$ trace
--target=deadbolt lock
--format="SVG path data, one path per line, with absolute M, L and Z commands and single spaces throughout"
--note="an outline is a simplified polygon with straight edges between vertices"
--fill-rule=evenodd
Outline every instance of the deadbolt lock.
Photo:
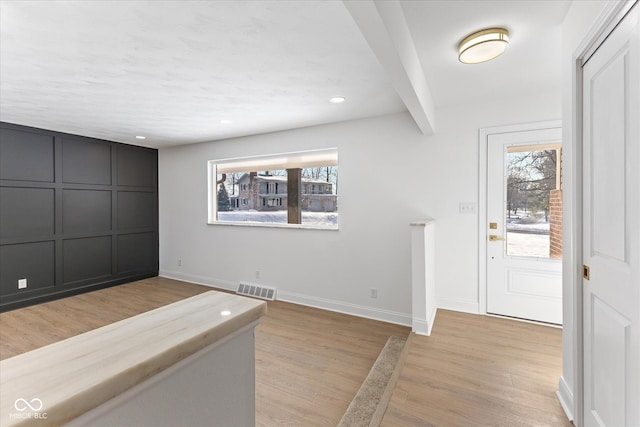
M 489 228 L 492 229 L 497 229 L 497 223 L 495 222 L 490 222 L 489 224 Z

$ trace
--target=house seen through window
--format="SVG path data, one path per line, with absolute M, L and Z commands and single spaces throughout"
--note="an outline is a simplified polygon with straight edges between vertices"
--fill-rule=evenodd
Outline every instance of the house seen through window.
M 209 188 L 210 196 L 209 223 L 285 224 L 300 225 L 321 228 L 338 228 L 338 175 L 337 150 L 329 149 L 249 158 L 218 160 L 209 162 L 210 183 Z

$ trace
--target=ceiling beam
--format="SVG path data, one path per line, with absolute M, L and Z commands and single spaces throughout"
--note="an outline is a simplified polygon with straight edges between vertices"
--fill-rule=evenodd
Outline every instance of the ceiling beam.
M 396 0 L 375 1 L 371 0 L 342 0 L 370 47 L 385 70 L 394 88 L 404 103 L 422 133 L 429 135 L 435 133 L 435 108 L 431 93 L 403 12 L 400 3 Z

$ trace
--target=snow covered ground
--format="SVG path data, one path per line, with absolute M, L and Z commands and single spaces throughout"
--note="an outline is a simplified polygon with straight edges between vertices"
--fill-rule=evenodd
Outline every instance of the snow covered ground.
M 549 258 L 550 240 L 550 223 L 545 220 L 543 211 L 534 214 L 527 211 L 520 211 L 518 214 L 506 219 L 507 225 L 507 254 L 510 256 L 523 256 Z
M 507 220 L 507 252 L 509 256 L 523 256 L 548 258 L 550 241 L 549 234 L 549 222 L 544 222 L 544 218 L 538 222 L 526 223 L 527 219 L 513 218 Z M 219 212 L 218 217 L 219 222 L 245 222 L 266 223 L 287 224 L 287 211 L 260 212 L 251 210 L 249 211 L 241 211 Z M 338 226 L 338 212 L 302 212 L 302 219 L 303 225 L 334 227 Z
M 507 255 L 512 256 L 523 256 L 532 257 L 549 258 L 550 246 L 550 239 L 549 235 L 539 234 L 528 234 L 520 232 L 507 232 Z
M 547 222 L 534 223 L 532 224 L 513 222 L 507 222 L 507 230 L 513 232 L 519 232 L 533 234 L 549 234 L 550 230 L 550 224 Z
M 268 223 L 287 224 L 287 210 L 280 211 L 264 212 L 250 210 L 248 211 L 240 211 L 218 212 L 218 221 L 223 222 L 245 222 Z M 338 225 L 338 212 L 306 212 L 302 211 L 302 225 L 308 225 L 334 227 Z
M 549 234 L 550 230 L 550 225 L 548 221 L 545 221 L 544 212 L 541 212 L 535 215 L 532 215 L 527 212 L 523 212 L 510 218 L 506 218 L 507 226 L 507 230 L 513 232 L 517 232 L 533 234 Z

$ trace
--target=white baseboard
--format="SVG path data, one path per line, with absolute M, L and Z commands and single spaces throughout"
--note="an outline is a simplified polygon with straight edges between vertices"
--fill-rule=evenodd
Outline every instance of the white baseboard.
M 196 284 L 213 287 L 230 291 L 235 292 L 237 289 L 238 284 L 230 281 L 195 275 L 175 271 L 163 270 L 159 270 L 159 276 L 172 279 L 179 280 Z
M 431 325 L 426 321 L 418 319 L 413 319 L 412 322 L 412 332 L 418 335 L 429 336 L 430 334 L 430 327 Z
M 278 290 L 277 299 L 283 301 L 341 313 L 391 323 L 407 326 L 411 326 L 412 319 L 410 314 L 403 313 L 338 301 L 295 293 Z
M 438 301 L 438 308 L 443 309 L 462 312 L 477 314 L 479 313 L 479 303 L 476 301 L 458 299 L 448 298 L 439 298 Z
M 573 407 L 574 409 L 574 399 L 573 394 L 570 388 L 562 376 L 561 375 L 559 382 L 559 389 L 557 392 L 557 396 L 560 403 L 569 421 L 574 421 Z
M 432 312 L 428 320 L 414 319 L 412 321 L 412 332 L 418 335 L 430 336 L 434 323 L 437 311 L 437 306 Z
M 428 328 L 429 336 L 434 325 L 438 308 L 436 307 L 435 306 L 429 320 L 429 330 Z
M 358 305 L 329 299 L 289 292 L 277 289 L 277 300 L 341 313 L 391 323 L 407 326 L 411 326 L 411 315 L 403 313 L 371 307 Z M 230 281 L 183 273 L 175 271 L 160 270 L 159 276 L 227 290 L 235 292 L 238 284 Z

